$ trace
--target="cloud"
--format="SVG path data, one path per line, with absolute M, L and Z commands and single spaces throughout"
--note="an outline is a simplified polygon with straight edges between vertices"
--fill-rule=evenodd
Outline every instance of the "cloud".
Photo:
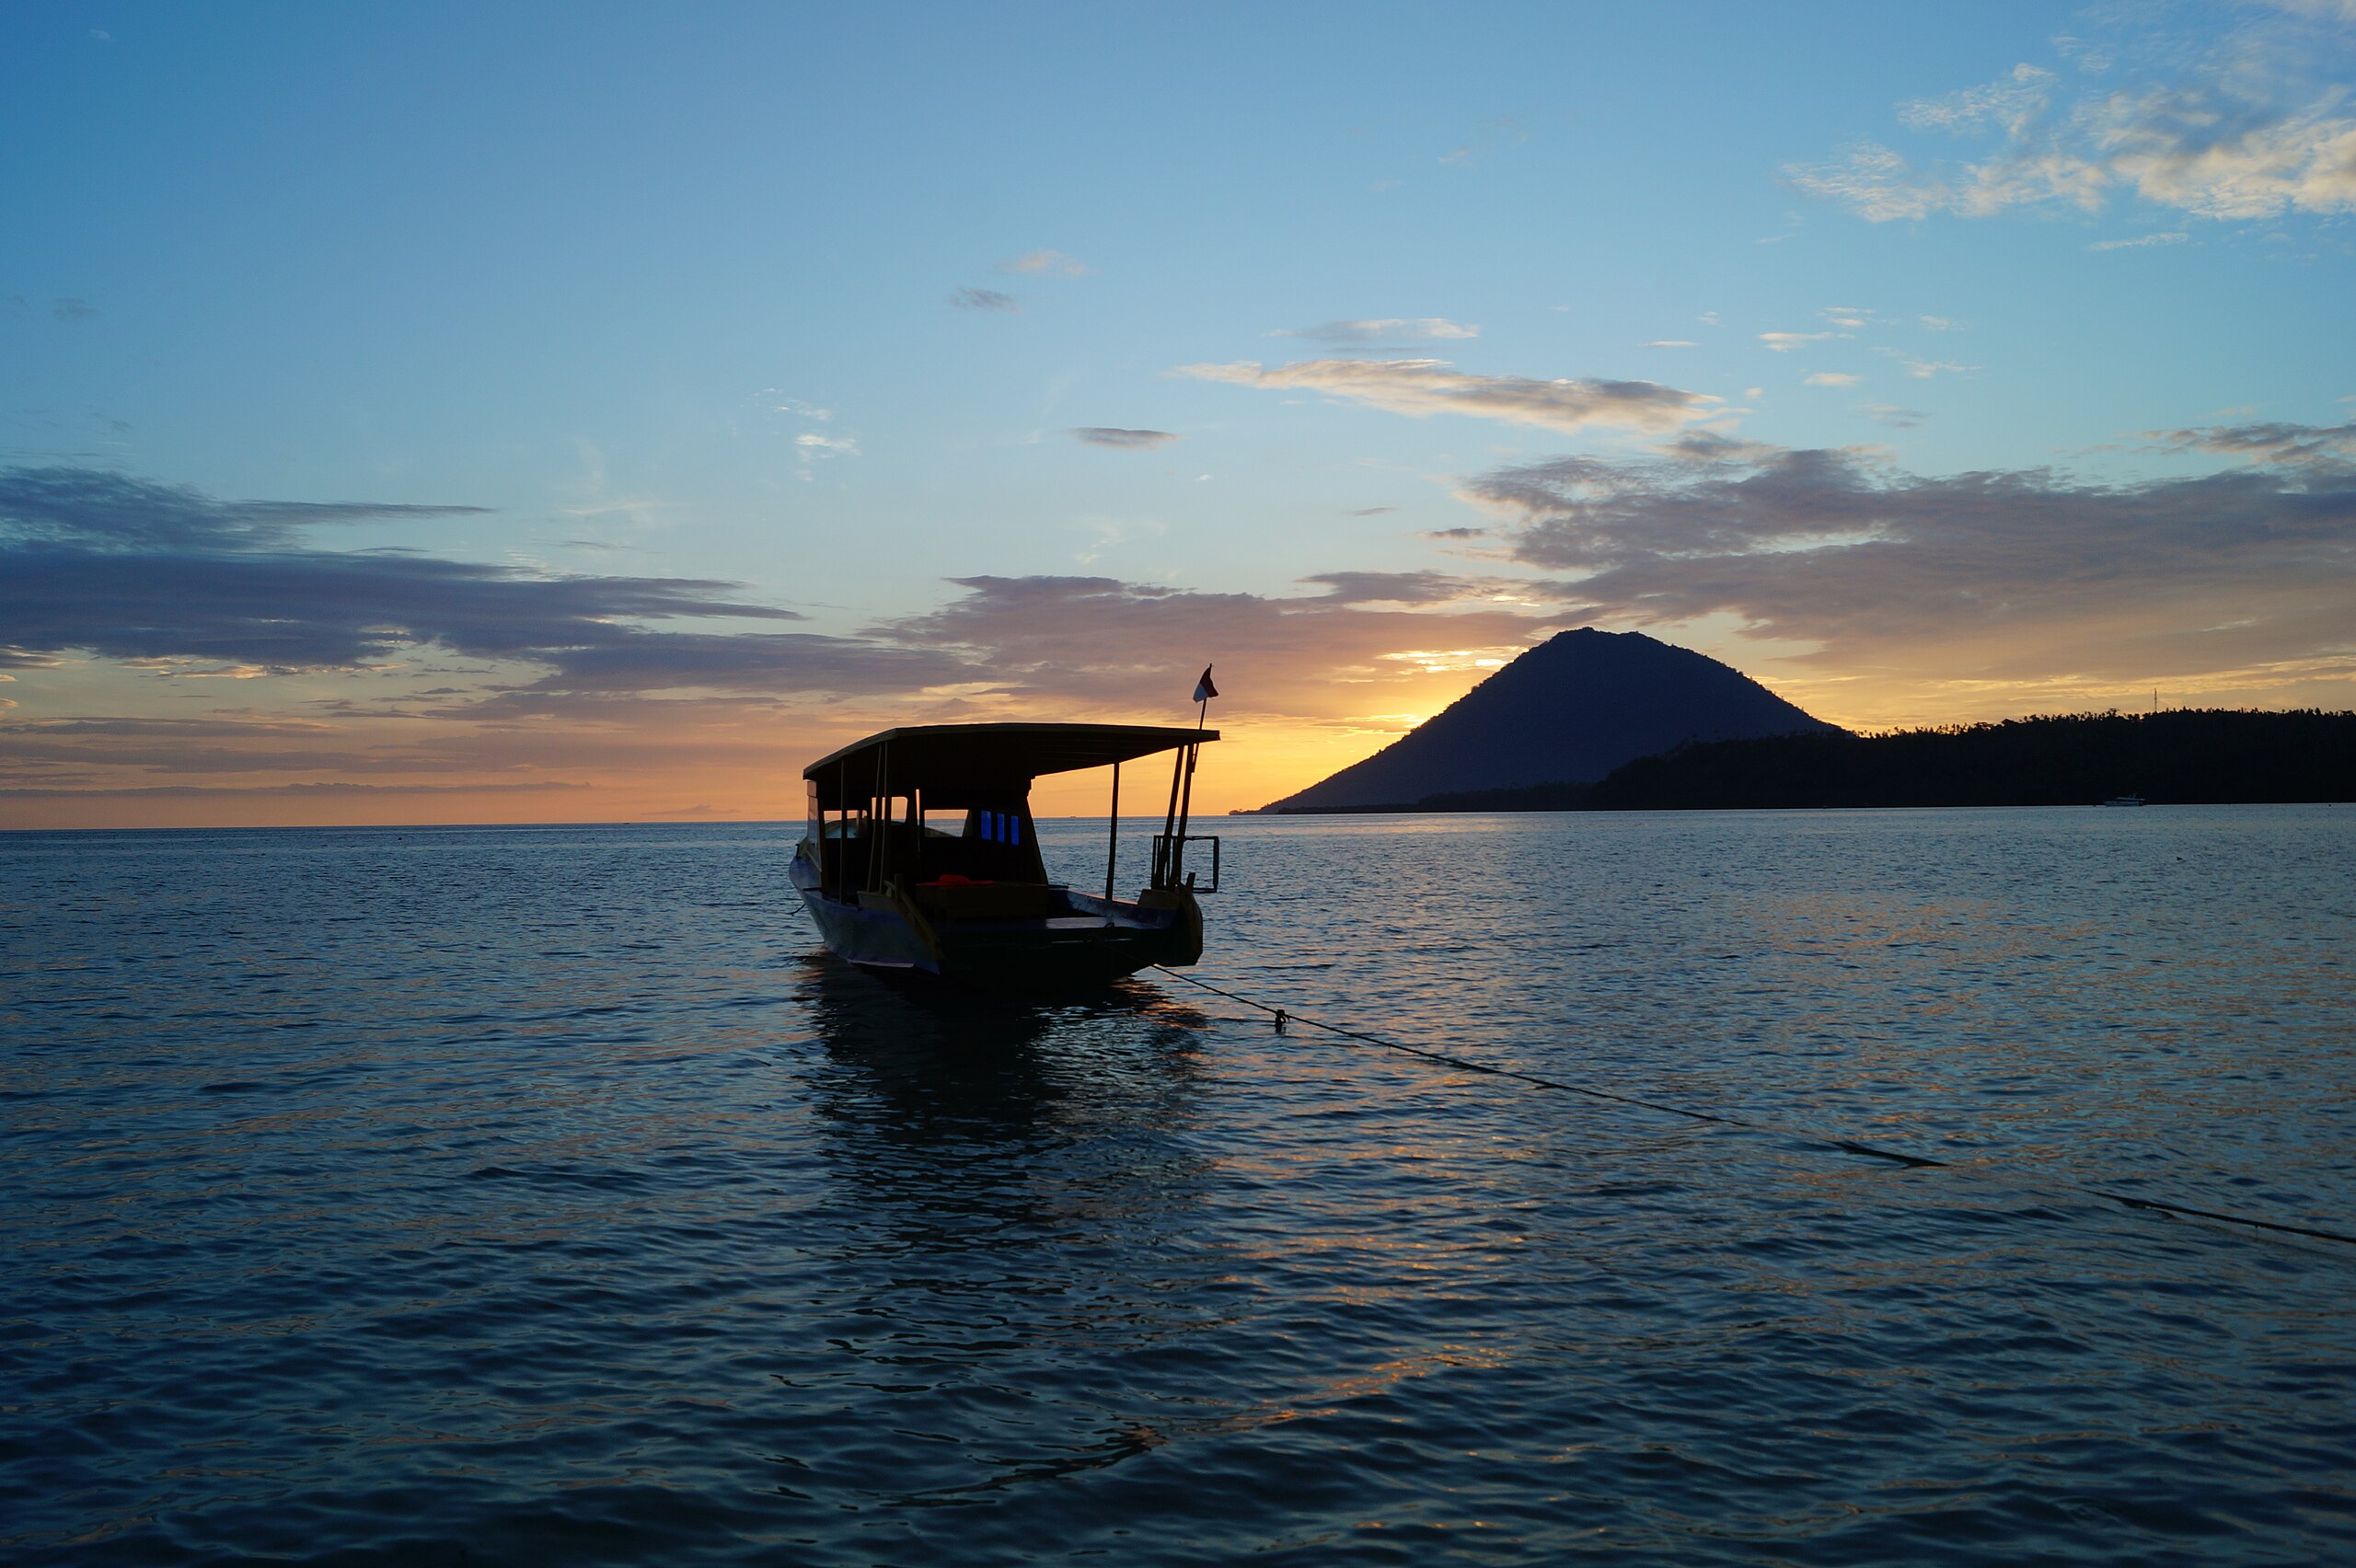
M 0 469 L 0 539 L 69 541 L 94 548 L 130 550 L 189 548 L 251 550 L 291 545 L 303 528 L 322 525 L 485 514 L 487 509 L 473 506 L 395 504 L 373 502 L 299 502 L 214 500 L 189 487 L 170 486 L 100 470 L 67 467 Z
M 692 689 L 770 694 L 881 694 L 915 692 L 924 687 L 969 681 L 988 674 L 935 651 L 883 645 L 871 640 L 803 633 L 675 633 L 624 629 L 591 644 L 537 651 L 531 656 L 553 666 L 549 674 L 516 690 L 537 693 L 631 693 Z
M 1480 329 L 1437 317 L 1338 320 L 1310 328 L 1271 331 L 1270 337 L 1311 340 L 1338 351 L 1417 341 L 1468 340 L 1479 337 Z
M 1693 341 L 1680 340 L 1657 340 L 1647 341 L 1642 346 L 1649 348 L 1692 348 L 1698 345 Z
M 1967 324 L 1952 318 L 1932 315 L 1918 316 L 1919 322 L 1927 329 L 1941 332 L 1966 329 Z
M 1771 331 L 1758 334 L 1758 339 L 1773 352 L 1788 352 L 1808 344 L 1850 337 L 1850 333 L 1829 330 L 1805 333 L 1783 331 Z
M 190 720 L 131 717 L 78 718 L 0 723 L 0 767 L 24 773 L 40 765 L 63 762 L 111 768 L 135 768 L 151 775 L 203 775 L 366 770 L 371 773 L 449 771 L 450 758 L 414 751 L 393 753 L 375 745 L 352 746 L 349 736 L 335 725 L 316 721 Z
M 1091 271 L 1085 264 L 1057 250 L 1042 248 L 997 264 L 999 271 L 1017 274 L 1074 278 L 1085 275 Z
M 1800 190 L 1843 203 L 1872 223 L 1920 219 L 1940 213 L 1980 218 L 2018 208 L 2057 207 L 2094 213 L 2120 193 L 2163 208 L 2220 222 L 2356 212 L 2356 120 L 2342 112 L 2345 88 L 2336 85 L 2318 92 L 2293 85 L 2293 72 L 2257 63 L 2262 52 L 2254 33 L 2230 38 L 2177 79 L 2153 81 L 2066 101 L 2060 77 L 2025 63 L 1993 83 L 1900 106 L 1899 121 L 1917 132 L 1994 135 L 1999 144 L 1983 157 L 1918 170 L 1903 155 L 1877 143 L 1863 142 L 1831 163 L 1785 165 L 1784 178 Z
M 2138 237 L 2108 240 L 2091 243 L 2086 248 L 2096 252 L 2169 246 L 2186 243 L 2189 237 L 2187 232 L 2176 231 L 2151 234 Z
M 31 675 L 74 651 L 175 677 L 202 671 L 426 674 L 411 655 L 425 643 L 496 663 L 476 673 L 506 683 L 426 694 L 396 678 L 361 702 L 324 700 L 310 720 L 104 718 L 0 726 L 0 770 L 52 770 L 64 763 L 157 773 L 419 772 L 653 765 L 664 749 L 648 737 L 696 733 L 741 761 L 746 744 L 722 737 L 731 703 L 769 726 L 780 698 L 873 699 L 985 716 L 1044 698 L 1103 714 L 1168 706 L 1212 655 L 1257 682 L 1257 711 L 1337 718 L 1360 709 L 1358 689 L 1441 680 L 1462 651 L 1517 650 L 1536 634 L 1543 617 L 1464 602 L 1493 597 L 1495 584 L 1433 572 L 1332 572 L 1311 580 L 1324 591 L 1290 598 L 1191 593 L 1102 578 L 967 578 L 940 609 L 839 636 L 796 629 L 671 628 L 664 620 L 798 621 L 796 612 L 741 602 L 723 582 L 554 575 L 397 550 L 326 550 L 304 543 L 302 530 L 320 525 L 434 515 L 463 509 L 364 502 L 223 502 L 195 490 L 100 471 L 0 471 L 0 665 Z M 401 722 L 413 739 L 394 746 L 352 741 L 349 726 Z M 423 740 L 457 723 L 480 744 Z
M 1658 455 L 1690 463 L 1749 462 L 1783 449 L 1768 444 L 1756 442 L 1715 430 L 1689 431 L 1652 449 Z
M 136 800 L 226 800 L 257 798 L 359 799 L 402 796 L 502 794 L 584 790 L 594 787 L 585 783 L 548 780 L 525 782 L 384 785 L 331 781 L 261 786 L 143 786 L 124 788 L 58 787 L 0 788 L 0 800 L 41 801 Z
M 1021 307 L 1014 296 L 994 290 L 968 286 L 959 288 L 949 298 L 949 305 L 961 309 L 1019 313 Z
M 2109 168 L 2147 201 L 2217 220 L 2264 218 L 2292 211 L 2328 213 L 2356 210 L 2356 120 L 2327 113 L 2328 99 L 2274 121 L 2216 93 L 2163 91 L 2108 102 L 2095 119 L 2095 136 Z
M 383 663 L 404 648 L 432 642 L 477 657 L 538 658 L 616 640 L 615 617 L 731 617 L 800 619 L 795 613 L 722 599 L 724 582 L 668 579 L 533 576 L 513 569 L 399 554 L 301 551 L 250 555 L 110 552 L 26 544 L 0 548 L 0 623 L 17 642 L 45 651 L 84 650 L 113 659 L 184 658 L 249 665 L 272 672 L 361 668 Z
M 1741 467 L 1705 469 L 1572 459 L 1502 470 L 1473 483 L 1470 493 L 1514 519 L 1513 553 L 1527 565 L 1575 573 L 1553 587 L 1571 613 L 1658 624 L 1731 615 L 1759 636 L 1816 645 L 1802 663 L 1938 681 L 2197 674 L 2347 655 L 2356 603 L 2356 466 L 2316 454 L 2350 451 L 2348 428 L 2239 427 L 2184 434 L 2252 457 L 2253 467 L 2183 479 L 2104 486 L 2041 468 L 1921 477 L 1842 451 L 1784 451 Z
M 1411 571 L 1349 571 L 1314 574 L 1301 581 L 1325 585 L 1330 590 L 1328 597 L 1335 604 L 1395 603 L 1404 605 L 1439 605 L 1491 595 L 1496 584 L 1468 580 L 1455 575 L 1425 570 Z
M 1981 367 L 1952 362 L 1923 359 L 1889 347 L 1877 345 L 1874 351 L 1898 362 L 1909 376 L 1920 379 L 1930 379 L 1940 374 L 1970 374 Z
M 2108 72 L 2117 62 L 2109 51 L 2083 38 L 2067 34 L 2056 34 L 2049 40 L 2060 56 L 2091 75 L 2100 75 Z
M 1720 399 L 1646 381 L 1551 380 L 1472 375 L 1437 359 L 1371 361 L 1320 359 L 1268 369 L 1255 362 L 1182 366 L 1174 373 L 1200 379 L 1267 388 L 1313 391 L 1415 418 L 1449 412 L 1575 434 L 1600 425 L 1658 432 L 1709 415 Z
M 1073 438 L 1084 444 L 1120 450 L 1149 450 L 1181 439 L 1176 433 L 1156 430 L 1113 427 L 1077 427 L 1066 432 Z
M 1929 415 L 1923 411 L 1891 404 L 1876 402 L 1862 405 L 1864 411 L 1877 421 L 1892 428 L 1900 429 L 1917 429 L 1928 420 Z
M 1852 149 L 1843 164 L 1784 167 L 1784 179 L 1805 192 L 1845 202 L 1871 223 L 1921 219 L 1944 211 L 1965 216 L 1985 216 L 2014 206 L 2043 202 L 2067 203 L 2090 212 L 2100 205 L 2108 177 L 2084 159 L 2054 153 L 1974 167 L 1959 183 L 1943 178 L 1917 176 L 1903 156 L 1888 148 L 1868 142 Z
M 1911 128 L 1956 132 L 1991 127 L 2013 133 L 2031 122 L 2049 103 L 2056 79 L 2053 74 L 2025 63 L 1996 82 L 1955 92 L 1939 98 L 1909 100 L 1899 108 L 1899 120 Z
M 817 464 L 836 458 L 859 456 L 860 450 L 858 437 L 848 432 L 835 433 L 821 430 L 804 430 L 791 437 L 796 462 L 795 479 L 813 484 Z M 791 398 L 768 405 L 772 412 L 814 424 L 831 425 L 835 418 L 835 409 Z M 589 516 L 613 512 L 624 513 L 640 522 L 661 504 L 625 499 L 572 511 L 572 515 Z M 598 490 L 605 489 L 605 466 L 601 455 L 584 443 L 584 450 L 590 459 L 591 482 Z M 764 398 L 780 396 L 773 387 L 763 392 Z
M 2250 463 L 2286 467 L 2356 465 L 2356 421 L 2325 427 L 2270 421 L 2144 432 L 2172 452 L 2196 451 L 2239 458 Z
M 1216 658 L 1227 712 L 1317 720 L 1397 709 L 1454 670 L 1513 656 L 1554 622 L 1542 616 L 1497 609 L 1426 610 L 1362 607 L 1370 602 L 1435 604 L 1486 592 L 1481 584 L 1454 589 L 1441 573 L 1334 573 L 1320 579 L 1336 591 L 1295 598 L 1192 592 L 1097 577 L 960 577 L 963 596 L 938 610 L 870 628 L 871 635 L 948 653 L 1002 680 L 1001 700 L 1022 704 L 1051 697 L 1067 710 L 1131 713 L 1179 708 L 1204 663 Z
M 1854 374 L 1832 372 L 1817 372 L 1809 375 L 1804 378 L 1804 385 L 1815 386 L 1843 387 L 1858 385 L 1864 378 Z
M 798 613 L 729 599 L 723 581 L 542 575 L 510 567 L 444 559 L 407 550 L 326 551 L 299 543 L 302 529 L 317 525 L 479 513 L 475 507 L 215 500 L 193 490 L 92 469 L 0 469 L 0 635 L 18 654 L 49 655 L 79 649 L 117 660 L 191 659 L 271 669 L 356 669 L 380 663 L 404 648 L 429 642 L 480 657 L 548 659 L 638 636 L 618 621 L 689 617 L 800 620 Z
M 72 324 L 78 324 L 96 318 L 100 313 L 86 300 L 77 296 L 64 296 L 53 300 L 51 316 L 56 320 Z

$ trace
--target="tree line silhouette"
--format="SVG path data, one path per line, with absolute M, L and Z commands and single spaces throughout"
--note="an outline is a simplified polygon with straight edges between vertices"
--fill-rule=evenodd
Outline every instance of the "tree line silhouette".
M 2153 803 L 2235 803 L 2356 801 L 2356 711 L 2178 709 L 2149 714 L 2095 713 L 2032 717 L 1863 736 L 1841 732 L 1696 743 L 1627 763 L 1599 781 L 1435 794 L 1407 809 L 1441 811 L 1522 811 L 2096 804 L 2117 795 L 2140 795 Z

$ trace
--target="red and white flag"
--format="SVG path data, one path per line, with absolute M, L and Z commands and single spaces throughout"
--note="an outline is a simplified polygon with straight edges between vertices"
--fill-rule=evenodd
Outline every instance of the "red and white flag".
M 1195 689 L 1192 700 L 1202 703 L 1219 695 L 1212 680 L 1211 667 L 1207 665 Z

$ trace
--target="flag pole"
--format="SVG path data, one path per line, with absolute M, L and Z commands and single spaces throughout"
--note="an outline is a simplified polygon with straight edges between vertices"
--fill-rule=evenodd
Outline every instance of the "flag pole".
M 1175 882 L 1183 859 L 1183 847 L 1191 808 L 1191 785 L 1199 754 L 1200 737 L 1207 722 L 1207 701 L 1217 691 L 1210 679 L 1213 667 L 1207 665 L 1197 686 L 1198 709 L 1197 740 L 1185 748 L 1183 790 L 1176 824 L 1176 837 L 1172 845 L 1172 877 Z

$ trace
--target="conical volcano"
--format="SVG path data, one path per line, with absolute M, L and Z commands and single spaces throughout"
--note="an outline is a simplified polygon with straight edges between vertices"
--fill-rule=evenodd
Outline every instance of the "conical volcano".
M 1685 743 L 1835 730 L 1727 664 L 1638 633 L 1613 633 L 1584 628 L 1557 634 L 1487 678 L 1453 704 L 1377 754 L 1265 809 L 1275 812 L 1411 804 L 1436 794 L 1599 779 L 1623 764 Z

